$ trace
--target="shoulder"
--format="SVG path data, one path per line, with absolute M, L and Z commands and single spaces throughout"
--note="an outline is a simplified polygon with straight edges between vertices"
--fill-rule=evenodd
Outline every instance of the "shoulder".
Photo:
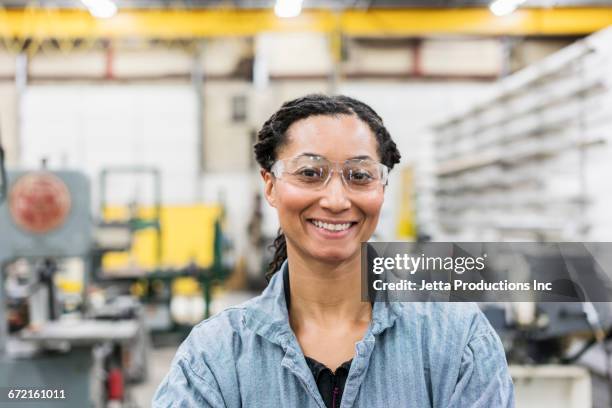
M 227 390 L 236 389 L 238 383 L 235 370 L 231 370 L 235 363 L 236 351 L 240 349 L 243 333 L 243 316 L 253 299 L 240 305 L 228 308 L 196 325 L 177 350 L 168 373 L 160 385 L 154 399 L 153 407 L 179 406 L 203 406 L 212 407 L 224 406 L 231 402 L 234 406 L 239 403 L 233 400 L 236 396 Z
M 430 336 L 447 336 L 451 335 L 456 338 L 463 338 L 465 342 L 484 335 L 491 336 L 497 336 L 495 332 L 482 312 L 475 303 L 467 302 L 462 303 L 458 302 L 414 302 L 410 303 L 402 303 L 399 308 L 400 312 L 399 318 L 403 325 L 412 328 L 418 327 L 423 332 Z
M 427 368 L 433 382 L 449 397 L 458 381 L 472 381 L 470 386 L 478 388 L 477 383 L 482 383 L 485 389 L 489 377 L 499 378 L 504 390 L 511 389 L 504 349 L 501 340 L 480 309 L 475 303 L 453 303 L 432 302 L 428 303 L 404 303 L 401 307 L 401 312 L 398 318 L 396 335 L 398 339 L 411 339 L 413 345 L 419 348 L 424 359 L 423 363 Z M 450 404 L 450 406 L 473 406 L 475 404 L 467 403 L 462 405 Z M 487 404 L 486 406 L 507 406 L 505 405 Z
M 235 306 L 230 307 L 202 321 L 193 327 L 189 335 L 183 342 L 177 351 L 176 356 L 184 360 L 189 364 L 196 365 L 200 362 L 205 361 L 213 361 L 220 358 L 228 358 L 234 355 L 235 349 L 240 346 L 242 339 L 245 334 L 245 328 L 244 321 L 247 310 L 258 301 L 259 296 Z
M 480 319 L 480 317 L 484 317 L 476 304 L 471 302 L 408 302 L 400 304 L 401 318 L 409 318 L 417 316 L 423 318 L 432 318 L 460 322 L 465 323 Z

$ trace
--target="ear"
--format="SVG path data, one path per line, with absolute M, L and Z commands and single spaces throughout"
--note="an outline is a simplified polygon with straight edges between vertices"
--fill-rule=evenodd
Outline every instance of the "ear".
M 276 207 L 275 192 L 274 178 L 271 172 L 261 169 L 260 174 L 264 182 L 264 195 L 271 207 Z

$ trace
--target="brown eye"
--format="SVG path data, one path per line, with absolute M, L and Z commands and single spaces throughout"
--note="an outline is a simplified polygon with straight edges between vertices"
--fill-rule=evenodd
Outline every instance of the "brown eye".
M 367 184 L 373 181 L 375 179 L 374 178 L 370 172 L 363 170 L 351 170 L 349 174 L 349 178 L 351 182 L 358 184 Z
M 311 168 L 304 168 L 297 170 L 294 174 L 300 181 L 309 183 L 310 182 L 318 182 L 322 180 L 324 175 L 323 169 Z
M 302 169 L 299 174 L 305 177 L 311 178 L 320 176 L 319 175 L 319 173 L 313 169 Z

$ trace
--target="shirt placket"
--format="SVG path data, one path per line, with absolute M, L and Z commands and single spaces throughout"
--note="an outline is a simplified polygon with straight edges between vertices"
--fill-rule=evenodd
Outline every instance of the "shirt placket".
M 285 352 L 285 354 L 280 365 L 286 368 L 299 379 L 300 383 L 305 390 L 313 399 L 319 408 L 326 408 L 321 396 L 315 383 L 312 374 L 301 357 L 301 353 L 298 353 L 295 348 L 290 345 L 290 339 L 285 339 L 281 344 L 281 345 Z
M 374 348 L 375 340 L 374 336 L 370 333 L 368 333 L 365 339 L 356 344 L 356 353 L 352 363 L 350 369 L 344 388 L 340 408 L 349 408 L 353 407 L 361 385 L 362 384 L 369 366 L 370 357 Z

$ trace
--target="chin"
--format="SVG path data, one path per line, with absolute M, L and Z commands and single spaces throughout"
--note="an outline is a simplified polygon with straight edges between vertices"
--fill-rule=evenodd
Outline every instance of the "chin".
M 353 257 L 355 253 L 350 253 L 345 250 L 339 250 L 335 251 L 331 251 L 319 252 L 312 255 L 316 258 L 323 262 L 338 263 L 345 261 Z

